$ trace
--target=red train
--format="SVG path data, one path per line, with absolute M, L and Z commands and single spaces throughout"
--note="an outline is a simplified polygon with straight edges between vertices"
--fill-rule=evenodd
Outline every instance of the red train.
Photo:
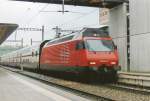
M 30 47 L 15 51 L 16 52 L 10 53 L 1 57 L 1 64 L 7 65 L 20 66 L 27 68 L 33 69 L 46 70 L 68 72 L 80 72 L 80 73 L 88 71 L 93 71 L 106 73 L 108 72 L 112 72 L 115 76 L 118 69 L 119 71 L 120 67 L 118 65 L 118 55 L 117 48 L 114 44 L 113 40 L 112 39 L 108 34 L 107 27 L 102 27 L 104 28 L 85 28 L 79 32 L 74 33 L 54 39 L 50 41 L 46 41 L 35 47 Z

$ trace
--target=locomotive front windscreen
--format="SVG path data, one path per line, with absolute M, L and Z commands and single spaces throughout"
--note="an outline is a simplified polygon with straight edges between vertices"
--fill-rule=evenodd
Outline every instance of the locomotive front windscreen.
M 112 40 L 97 40 L 93 39 L 95 40 L 87 40 L 86 43 L 86 48 L 90 51 L 105 51 L 110 52 L 114 50 L 114 46 Z

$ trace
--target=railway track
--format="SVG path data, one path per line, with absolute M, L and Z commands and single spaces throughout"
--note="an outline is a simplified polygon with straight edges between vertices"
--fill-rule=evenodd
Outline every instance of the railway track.
M 6 67 L 4 68 L 7 69 L 8 69 L 14 72 L 16 72 L 23 75 L 39 80 L 48 84 L 53 84 L 51 85 L 59 87 L 61 88 L 69 90 L 67 91 L 75 92 L 77 94 L 84 96 L 88 96 L 90 98 L 94 98 L 95 100 L 106 101 L 111 101 L 115 100 L 122 101 L 141 101 L 140 99 L 142 99 L 142 101 L 147 101 L 150 99 L 149 94 L 150 96 L 150 93 L 148 89 L 144 89 L 139 87 L 126 85 L 124 84 L 116 83 L 118 84 L 99 84 L 95 83 L 89 84 L 79 82 L 71 81 L 64 80 L 47 76 L 40 74 L 35 73 L 26 71 L 21 71 L 19 70 Z
M 107 84 L 106 86 L 118 89 L 122 89 L 125 90 L 139 93 L 148 94 L 149 96 L 150 92 L 150 88 L 139 86 L 127 84 L 121 83 L 118 83 L 114 84 Z

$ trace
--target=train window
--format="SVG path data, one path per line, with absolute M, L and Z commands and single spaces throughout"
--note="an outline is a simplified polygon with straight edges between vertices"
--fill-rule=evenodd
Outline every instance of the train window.
M 60 39 L 60 42 L 62 42 L 70 40 L 75 36 L 70 36 Z
M 70 40 L 75 36 L 73 35 L 71 36 L 66 37 L 53 41 L 51 41 L 47 44 L 49 45 L 57 43 L 66 41 Z
M 78 50 L 85 49 L 85 46 L 83 41 L 79 41 L 78 43 L 77 41 L 76 48 Z
M 38 56 L 38 51 L 36 51 L 35 56 Z
M 53 41 L 51 41 L 46 45 L 49 45 L 57 43 L 57 40 Z

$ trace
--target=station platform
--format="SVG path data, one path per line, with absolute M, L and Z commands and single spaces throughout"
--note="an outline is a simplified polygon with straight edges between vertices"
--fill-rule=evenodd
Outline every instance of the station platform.
M 14 73 L 2 68 L 0 68 L 0 101 L 88 101 L 88 99 L 81 97 L 72 93 L 71 93 L 59 88 L 53 87 L 49 85 L 45 84 L 41 82 L 24 76 L 16 73 Z
M 118 72 L 118 76 L 119 78 L 118 82 L 128 84 L 139 86 L 145 87 L 149 87 L 150 89 L 150 74 L 148 73 L 144 73 L 130 72 Z

